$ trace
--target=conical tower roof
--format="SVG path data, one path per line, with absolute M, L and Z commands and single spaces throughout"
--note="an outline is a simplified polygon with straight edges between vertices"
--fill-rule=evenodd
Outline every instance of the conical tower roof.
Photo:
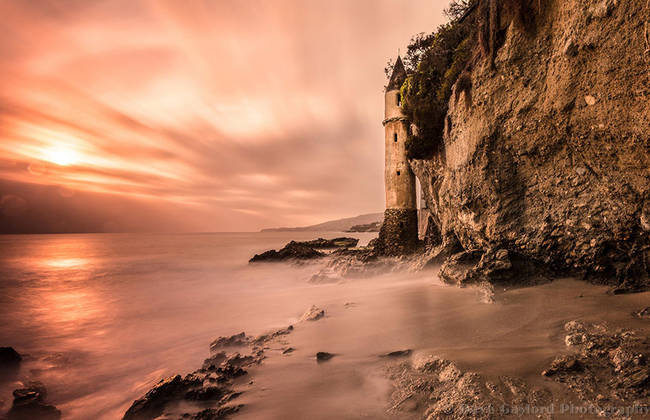
M 397 59 L 393 67 L 393 71 L 388 84 L 385 91 L 388 91 L 396 89 L 400 89 L 403 83 L 407 76 L 406 71 L 400 56 L 398 55 Z

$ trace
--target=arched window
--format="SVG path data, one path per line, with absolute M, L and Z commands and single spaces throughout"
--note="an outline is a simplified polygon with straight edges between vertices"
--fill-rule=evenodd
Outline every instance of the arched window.
M 398 141 L 398 137 L 397 133 L 394 133 L 394 142 L 397 142 Z
M 400 171 L 398 169 L 397 173 L 398 177 L 400 175 Z
M 397 106 L 401 106 L 401 94 L 399 93 L 397 93 Z

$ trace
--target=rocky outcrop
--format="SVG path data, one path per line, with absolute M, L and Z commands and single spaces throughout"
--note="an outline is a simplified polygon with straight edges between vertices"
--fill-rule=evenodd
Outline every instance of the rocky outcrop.
M 366 224 L 355 225 L 350 228 L 345 232 L 379 232 L 382 222 L 377 221 L 372 223 Z
M 430 420 L 443 419 L 482 419 L 498 419 L 527 414 L 519 411 L 526 407 L 546 407 L 552 400 L 552 395 L 548 390 L 531 386 L 518 378 L 502 376 L 497 379 L 489 379 L 478 373 L 463 371 L 453 362 L 433 355 L 417 357 L 413 360 L 387 366 L 388 377 L 393 381 L 395 388 L 391 396 L 389 411 L 399 418 L 422 418 Z M 540 412 L 533 418 L 551 419 L 553 414 Z
M 338 238 L 328 239 L 320 238 L 313 240 L 309 241 L 299 242 L 299 243 L 310 247 L 316 249 L 327 249 L 344 248 L 348 248 L 357 246 L 359 239 L 348 237 L 336 237 Z
M 562 384 L 574 393 L 586 404 L 597 409 L 595 414 L 601 417 L 626 418 L 626 413 L 616 411 L 625 407 L 634 410 L 635 414 L 650 414 L 650 368 L 648 364 L 650 349 L 647 336 L 643 336 L 640 332 L 626 330 L 610 331 L 604 324 L 586 325 L 578 321 L 571 321 L 565 324 L 565 343 L 572 352 L 567 355 L 558 356 L 542 374 Z
M 338 237 L 340 238 L 328 239 L 319 238 L 315 240 L 299 242 L 295 241 L 289 242 L 286 246 L 279 250 L 270 250 L 261 254 L 257 254 L 248 261 L 252 263 L 257 262 L 271 262 L 309 260 L 320 258 L 326 256 L 326 253 L 318 251 L 317 249 L 342 249 L 354 247 L 358 244 L 359 239 L 346 237 Z
M 227 337 L 219 337 L 210 344 L 211 354 L 203 363 L 201 368 L 184 376 L 176 375 L 161 380 L 140 398 L 135 401 L 123 416 L 123 420 L 147 420 L 160 417 L 205 420 L 224 419 L 240 410 L 243 405 L 232 402 L 244 392 L 235 388 L 236 380 L 248 374 L 247 368 L 261 363 L 265 357 L 264 353 L 269 343 L 277 341 L 281 344 L 286 344 L 280 339 L 292 332 L 294 327 L 289 327 L 274 331 L 255 337 L 249 337 L 244 332 Z M 249 354 L 242 355 L 238 352 L 228 354 L 218 350 L 225 347 L 248 347 Z M 183 408 L 184 412 L 178 412 L 179 407 Z M 188 412 L 192 407 L 195 412 Z
M 648 286 L 650 258 L 650 51 L 648 42 L 650 7 L 645 2 L 550 0 L 530 3 L 530 21 L 523 25 L 505 9 L 494 18 L 495 50 L 494 68 L 487 59 L 480 61 L 471 69 L 471 83 L 451 97 L 444 133 L 444 143 L 432 159 L 411 161 L 411 167 L 422 185 L 424 197 L 439 235 L 428 239 L 428 247 L 444 252 L 439 243 L 461 244 L 463 251 L 485 253 L 493 249 L 524 257 L 560 272 L 581 274 L 590 279 L 611 284 L 616 291 L 639 290 Z
M 313 248 L 295 241 L 291 241 L 290 243 L 278 251 L 274 250 L 270 250 L 263 253 L 254 255 L 249 261 L 250 263 L 263 262 L 277 262 L 291 260 L 309 260 L 319 258 L 325 256 L 325 254 L 316 250 Z

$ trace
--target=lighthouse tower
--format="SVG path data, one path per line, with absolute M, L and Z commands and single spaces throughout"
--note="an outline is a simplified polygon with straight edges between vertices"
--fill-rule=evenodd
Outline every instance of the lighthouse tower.
M 415 250 L 418 242 L 418 222 L 415 177 L 407 160 L 405 144 L 409 130 L 410 124 L 402 111 L 400 88 L 406 78 L 406 72 L 400 56 L 398 56 L 390 79 L 385 92 L 385 118 L 383 122 L 385 130 L 385 179 L 386 207 L 384 221 L 378 239 L 378 250 L 385 255 L 399 255 L 406 254 Z

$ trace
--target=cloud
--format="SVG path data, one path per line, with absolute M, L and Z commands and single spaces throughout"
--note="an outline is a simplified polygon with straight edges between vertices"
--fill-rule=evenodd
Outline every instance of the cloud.
M 0 152 L 0 176 L 19 185 L 61 186 L 84 194 L 75 195 L 108 207 L 120 200 L 147 200 L 148 212 L 169 213 L 166 209 L 178 207 L 204 230 L 252 230 L 275 225 L 299 225 L 383 209 L 383 65 L 414 33 L 433 30 L 442 20 L 440 6 L 424 0 L 405 2 L 396 0 L 276 1 L 247 0 L 237 1 L 74 1 L 62 3 L 44 1 L 0 3 L 4 36 L 0 41 Z M 189 228 L 179 221 L 177 228 Z

